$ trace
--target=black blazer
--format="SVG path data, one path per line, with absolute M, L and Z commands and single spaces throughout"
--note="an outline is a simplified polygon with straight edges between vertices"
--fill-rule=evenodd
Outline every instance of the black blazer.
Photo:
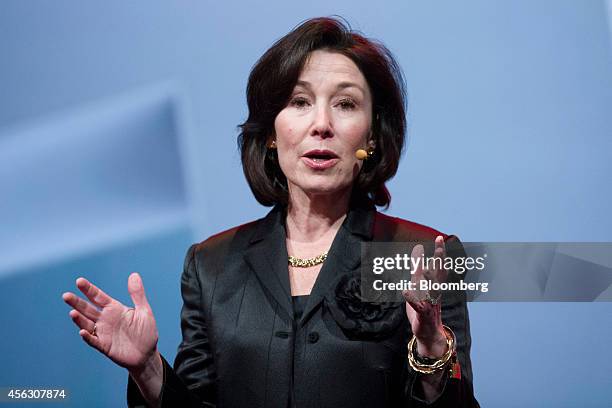
M 187 254 L 181 280 L 183 303 L 181 322 L 183 339 L 178 349 L 173 369 L 164 358 L 164 376 L 161 397 L 163 407 L 252 407 L 287 408 L 290 399 L 297 408 L 342 407 L 417 407 L 422 405 L 415 373 L 407 366 L 406 345 L 411 335 L 410 325 L 402 305 L 400 321 L 386 338 L 369 338 L 347 329 L 331 312 L 335 286 L 342 275 L 359 274 L 361 241 L 399 241 L 434 240 L 439 233 L 431 228 L 378 213 L 372 205 L 360 205 L 351 209 L 336 236 L 310 295 L 301 319 L 294 322 L 288 274 L 284 207 L 276 206 L 265 218 L 225 231 L 191 247 Z M 433 406 L 473 407 L 478 405 L 473 396 L 468 313 L 464 293 L 443 297 L 442 320 L 456 333 L 462 380 L 445 379 L 444 392 Z M 128 407 L 145 406 L 138 388 L 130 377 L 128 383 Z M 452 236 L 445 236 L 448 251 L 464 251 L 459 240 Z

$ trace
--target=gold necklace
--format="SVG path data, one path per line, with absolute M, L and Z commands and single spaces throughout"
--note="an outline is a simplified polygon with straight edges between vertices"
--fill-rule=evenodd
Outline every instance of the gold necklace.
M 307 259 L 303 259 L 291 256 L 288 256 L 288 262 L 290 266 L 295 267 L 300 267 L 305 268 L 315 266 L 320 264 L 324 262 L 327 257 L 328 253 L 327 251 L 322 254 L 312 258 Z

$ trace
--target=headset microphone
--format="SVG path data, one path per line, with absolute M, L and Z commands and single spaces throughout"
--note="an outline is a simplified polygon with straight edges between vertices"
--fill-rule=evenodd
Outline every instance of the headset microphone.
M 358 160 L 364 160 L 368 158 L 368 153 L 366 150 L 362 149 L 358 149 L 357 151 L 356 149 L 355 155 Z

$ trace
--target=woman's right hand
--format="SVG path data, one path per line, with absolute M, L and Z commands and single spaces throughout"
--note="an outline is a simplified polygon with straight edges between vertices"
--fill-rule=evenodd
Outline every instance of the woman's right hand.
M 84 341 L 108 357 L 117 364 L 128 369 L 132 373 L 142 372 L 147 366 L 160 361 L 157 349 L 158 333 L 154 316 L 146 297 L 142 280 L 138 273 L 132 273 L 128 279 L 128 290 L 134 304 L 134 308 L 128 307 L 108 295 L 84 278 L 78 278 L 75 283 L 79 289 L 92 303 L 85 300 L 70 292 L 64 293 L 62 297 L 65 302 L 73 308 L 69 314 L 72 319 L 80 329 L 79 333 Z

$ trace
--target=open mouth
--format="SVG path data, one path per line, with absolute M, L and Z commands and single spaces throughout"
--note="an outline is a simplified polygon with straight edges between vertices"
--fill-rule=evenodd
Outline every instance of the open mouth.
M 305 156 L 304 157 L 308 158 L 316 162 L 320 162 L 337 158 L 339 157 L 333 152 L 328 150 L 312 150 L 303 155 Z
M 303 156 L 304 163 L 309 167 L 316 170 L 323 170 L 329 168 L 333 166 L 339 161 L 339 156 L 332 151 L 328 150 L 322 150 L 318 149 L 306 152 Z

